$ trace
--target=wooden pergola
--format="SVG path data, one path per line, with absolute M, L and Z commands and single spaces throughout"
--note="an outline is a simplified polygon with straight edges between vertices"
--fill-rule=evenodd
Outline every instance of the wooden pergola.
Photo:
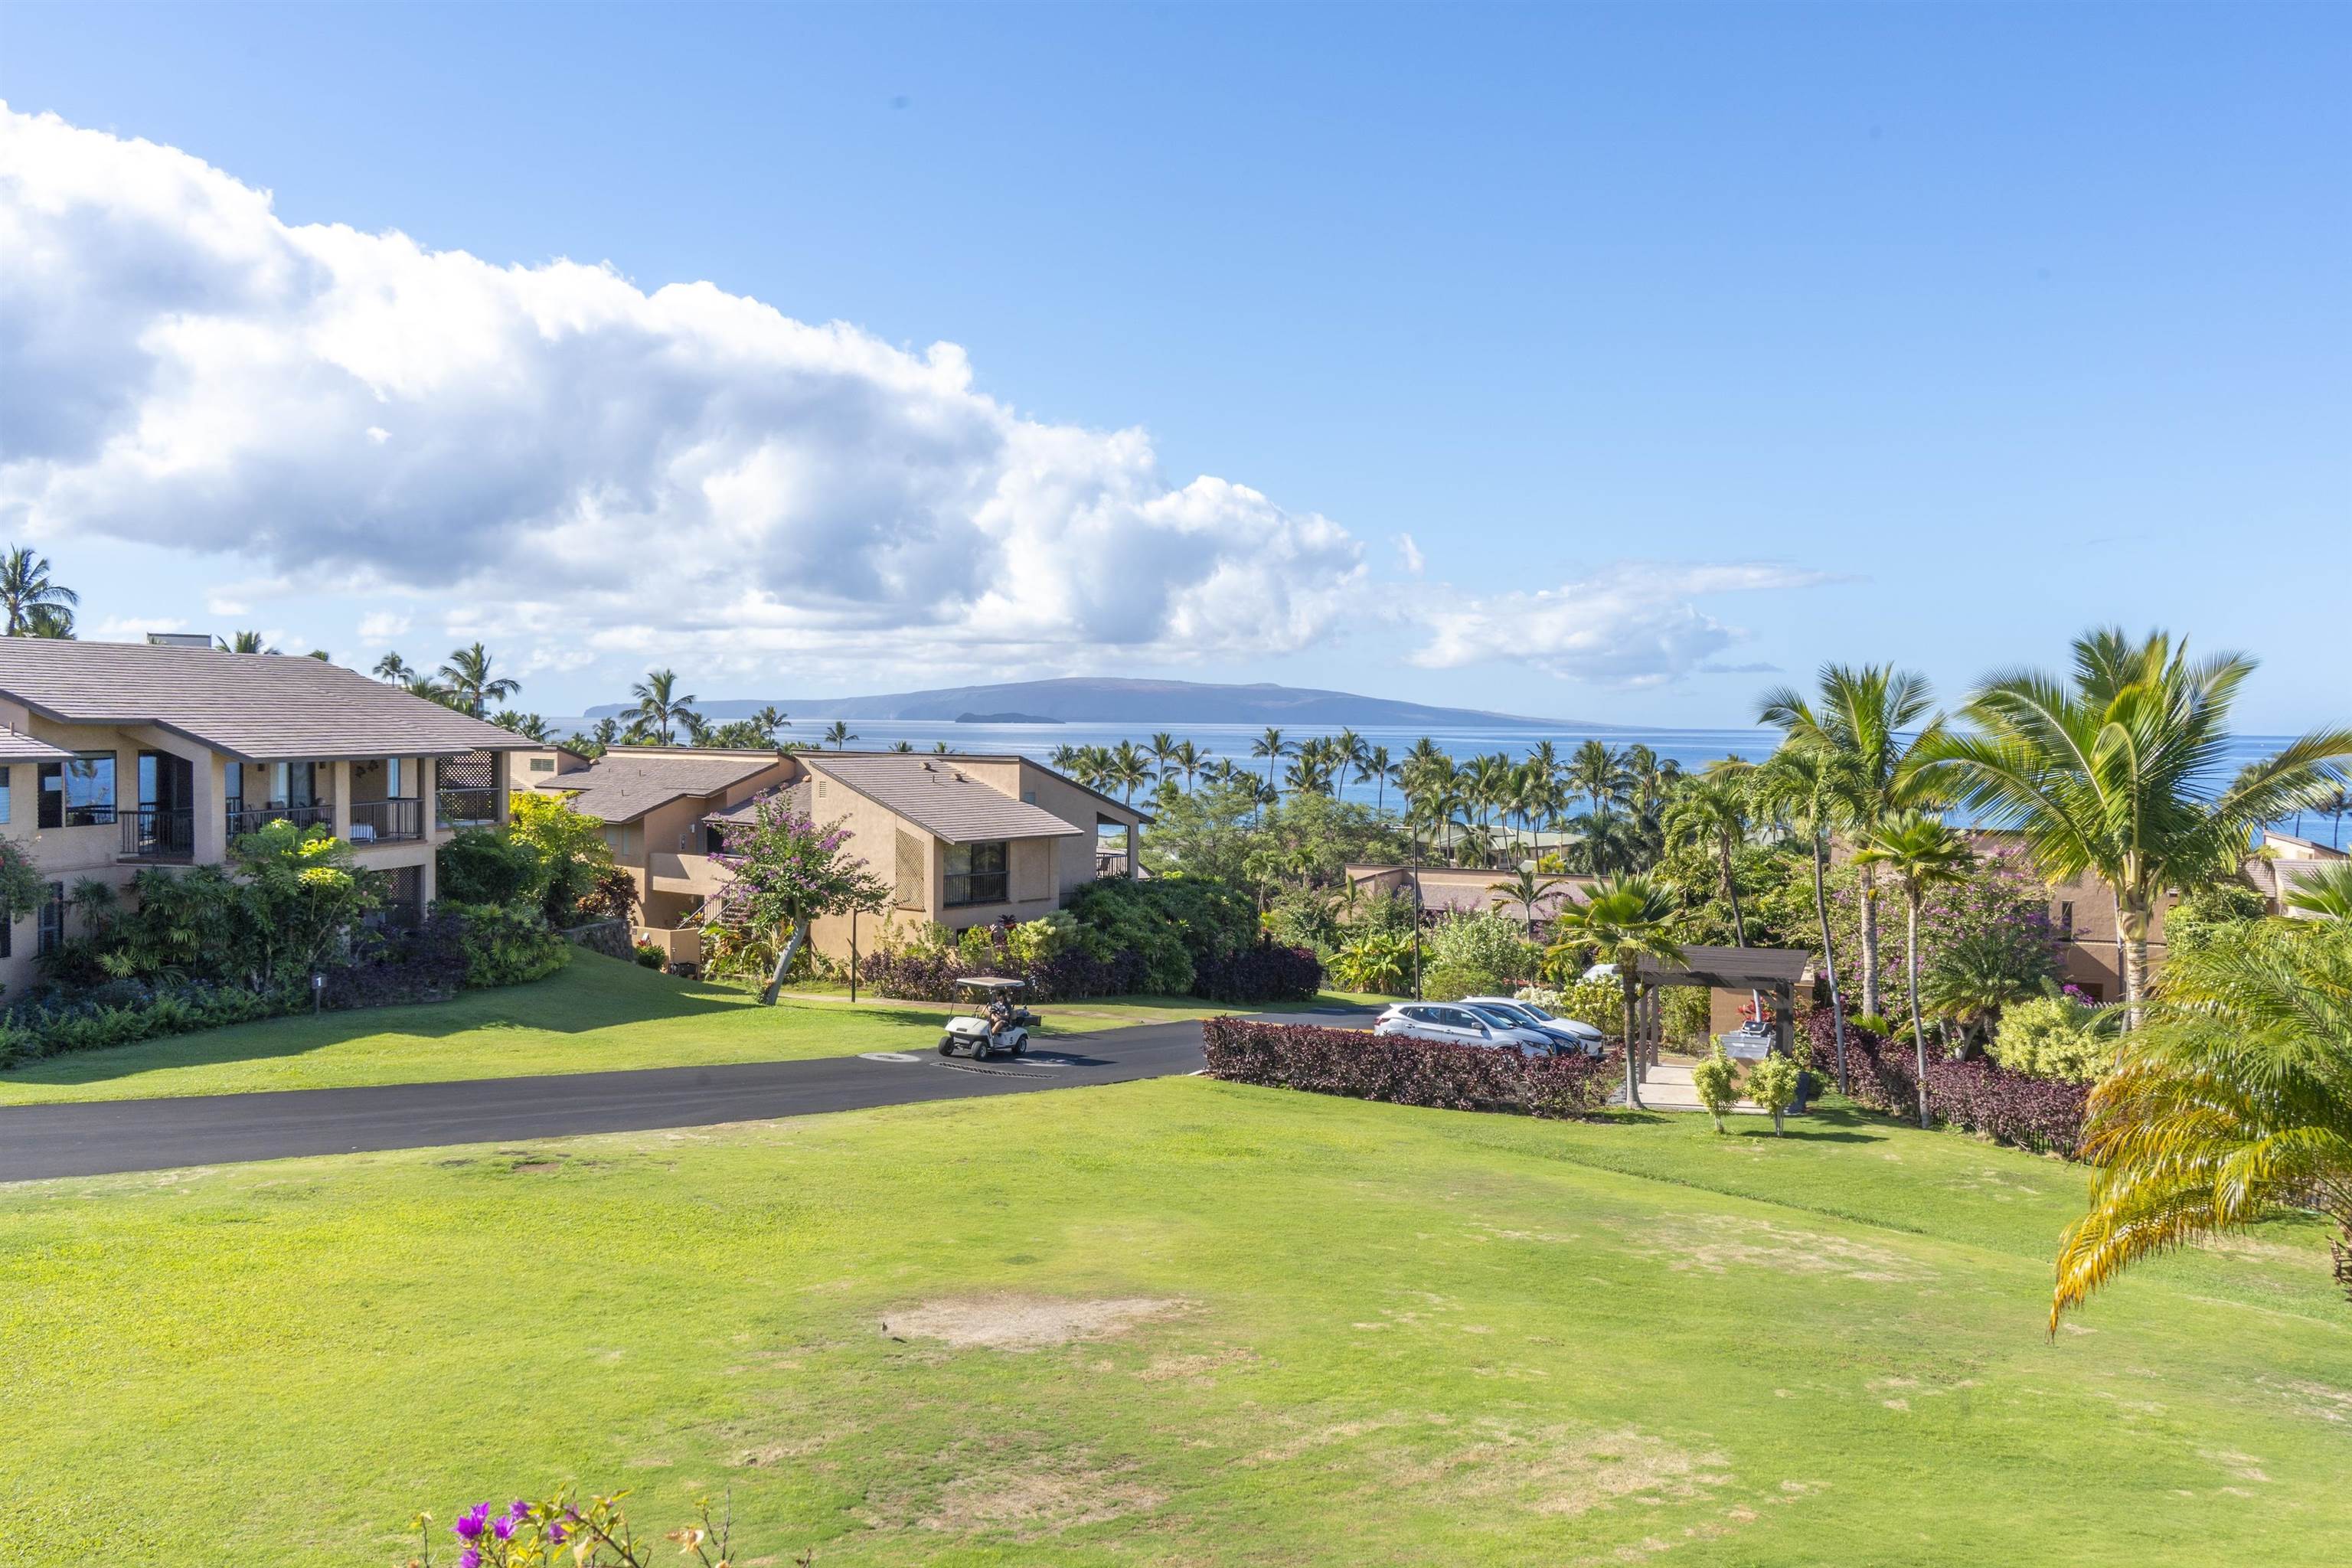
M 1794 994 L 1810 971 L 1811 960 L 1808 950 L 1774 948 L 1696 946 L 1684 946 L 1681 964 L 1663 964 L 1644 958 L 1637 973 L 1644 988 L 1635 1013 L 1636 1036 L 1646 1062 L 1655 1064 L 1663 1043 L 1662 1014 L 1658 994 L 1661 987 L 1685 985 L 1752 992 L 1772 998 L 1774 1019 L 1774 1049 L 1786 1053 L 1790 1047 Z

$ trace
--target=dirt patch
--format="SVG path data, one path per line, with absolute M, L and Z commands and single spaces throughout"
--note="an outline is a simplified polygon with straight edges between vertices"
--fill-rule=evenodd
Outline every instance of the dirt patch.
M 1685 1449 L 1632 1426 L 1601 1432 L 1557 1426 L 1521 1431 L 1497 1422 L 1481 1422 L 1462 1435 L 1468 1440 L 1455 1450 L 1404 1461 L 1393 1468 L 1397 1481 L 1466 1501 L 1513 1504 L 1546 1516 L 1573 1516 L 1624 1500 L 1653 1503 L 1697 1499 L 1732 1480 L 1722 1454 Z
M 1163 1382 L 1183 1380 L 1203 1383 L 1212 1382 L 1215 1373 L 1255 1361 L 1255 1352 L 1244 1347 L 1229 1346 L 1208 1352 L 1166 1355 L 1156 1359 L 1134 1374 L 1145 1382 Z
M 2273 1380 L 2268 1377 L 2257 1378 L 2258 1384 L 2282 1396 L 2301 1412 L 2332 1423 L 2352 1422 L 2352 1392 L 2336 1388 L 2316 1382 L 2299 1380 Z
M 1008 1531 L 1025 1538 L 1101 1523 L 1156 1509 L 1168 1500 L 1165 1492 L 1102 1469 L 1085 1469 L 1061 1473 L 1003 1470 L 961 1478 L 943 1489 L 935 1510 L 917 1521 L 922 1528 L 958 1534 Z
M 1181 1300 L 1143 1297 L 1083 1300 L 1007 1294 L 984 1297 L 935 1300 L 893 1310 L 881 1318 L 881 1331 L 894 1338 L 935 1340 L 958 1349 L 991 1349 L 1022 1352 L 1059 1344 L 1116 1337 L 1146 1321 L 1182 1311 L 1191 1304 Z
M 1668 1217 L 1640 1231 L 1633 1249 L 1641 1256 L 1664 1258 L 1675 1269 L 1726 1274 L 1735 1268 L 1761 1268 L 1798 1275 L 1841 1275 L 1859 1280 L 1892 1283 L 1916 1282 L 1934 1278 L 1932 1270 L 1889 1249 L 1826 1234 L 1780 1227 L 1767 1220 L 1725 1215 L 1681 1215 Z

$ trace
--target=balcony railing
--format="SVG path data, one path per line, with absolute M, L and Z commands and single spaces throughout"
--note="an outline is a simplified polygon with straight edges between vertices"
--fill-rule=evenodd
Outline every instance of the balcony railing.
M 323 826 L 331 831 L 335 825 L 335 813 L 331 802 L 302 805 L 266 805 L 231 810 L 226 814 L 226 830 L 230 842 L 242 836 L 257 832 L 271 822 L 285 821 L 302 828 Z
M 193 859 L 194 846 L 194 812 L 189 808 L 162 809 L 144 807 L 118 813 L 123 830 L 123 854 L 128 858 L 143 860 L 186 861 Z
M 488 788 L 445 788 L 437 792 L 438 818 L 443 826 L 470 826 L 494 825 L 498 820 L 498 791 Z
M 415 797 L 351 803 L 349 837 L 353 843 L 385 842 L 415 840 L 424 837 L 423 801 Z

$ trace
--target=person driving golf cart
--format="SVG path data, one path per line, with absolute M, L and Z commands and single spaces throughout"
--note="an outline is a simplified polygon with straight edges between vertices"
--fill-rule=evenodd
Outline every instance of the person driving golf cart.
M 1016 1056 L 1024 1053 L 1030 1032 L 1041 1020 L 1019 1002 L 1026 983 L 1019 980 L 982 976 L 958 980 L 957 986 L 981 998 L 981 1008 L 976 1014 L 955 1017 L 948 1021 L 937 1048 L 941 1056 L 952 1055 L 960 1046 L 977 1060 L 999 1052 Z

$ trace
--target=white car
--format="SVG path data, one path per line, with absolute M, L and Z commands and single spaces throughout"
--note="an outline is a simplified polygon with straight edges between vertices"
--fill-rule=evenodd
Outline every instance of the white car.
M 1486 1048 L 1516 1049 L 1529 1057 L 1547 1057 L 1558 1053 L 1555 1040 L 1539 1030 L 1517 1026 L 1495 1014 L 1461 1004 L 1413 1003 L 1391 1005 L 1375 1023 L 1374 1034 Z
M 1491 1014 L 1497 1014 L 1520 1026 L 1538 1029 L 1560 1045 L 1564 1051 L 1576 1051 L 1596 1058 L 1605 1054 L 1607 1038 L 1601 1031 L 1584 1022 L 1554 1016 L 1534 1004 L 1499 997 L 1475 996 L 1464 999 L 1465 1004 Z

